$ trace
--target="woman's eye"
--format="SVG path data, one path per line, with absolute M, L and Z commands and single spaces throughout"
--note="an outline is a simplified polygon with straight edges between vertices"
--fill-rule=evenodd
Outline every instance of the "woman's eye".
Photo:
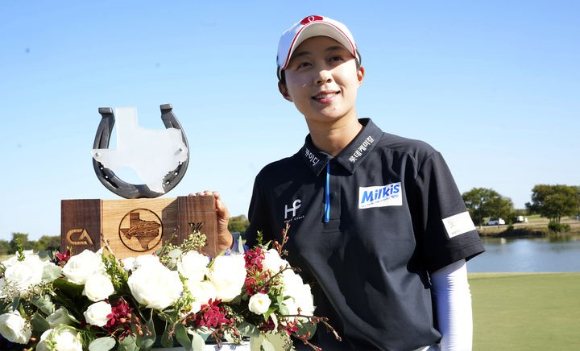
M 336 62 L 343 61 L 342 57 L 340 56 L 334 56 L 336 57 L 332 57 L 330 58 L 330 62 Z
M 305 67 L 307 67 L 311 64 L 308 62 L 302 62 L 298 64 L 297 67 L 299 69 Z

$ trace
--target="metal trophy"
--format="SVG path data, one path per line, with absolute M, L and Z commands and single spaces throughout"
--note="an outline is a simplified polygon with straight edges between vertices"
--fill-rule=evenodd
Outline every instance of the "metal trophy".
M 217 254 L 217 223 L 213 196 L 179 196 L 175 198 L 159 198 L 174 188 L 184 176 L 189 164 L 189 147 L 184 130 L 172 110 L 171 104 L 160 105 L 162 120 L 166 129 L 154 130 L 139 127 L 135 108 L 117 108 L 117 121 L 112 107 L 98 108 L 101 118 L 93 145 L 93 167 L 99 181 L 110 191 L 123 198 L 118 200 L 84 199 L 61 200 L 61 249 L 71 247 L 74 255 L 86 249 L 97 251 L 106 242 L 117 258 L 131 257 L 154 252 L 170 239 L 177 245 L 190 235 L 193 227 L 199 229 L 208 237 L 204 252 L 213 257 Z M 145 184 L 134 184 L 124 181 L 118 174 L 125 168 L 132 169 Z M 116 149 L 109 149 L 112 133 L 116 123 Z

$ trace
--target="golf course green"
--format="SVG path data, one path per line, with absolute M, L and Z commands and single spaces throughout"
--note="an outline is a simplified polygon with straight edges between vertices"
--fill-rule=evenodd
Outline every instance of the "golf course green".
M 469 279 L 473 302 L 474 336 L 474 350 L 580 350 L 580 273 L 475 273 L 469 275 Z

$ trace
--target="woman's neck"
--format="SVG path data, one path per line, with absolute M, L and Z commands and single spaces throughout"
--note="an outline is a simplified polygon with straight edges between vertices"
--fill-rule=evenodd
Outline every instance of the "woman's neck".
M 334 157 L 344 149 L 358 134 L 361 130 L 362 126 L 357 118 L 352 118 L 345 121 L 339 121 L 335 123 L 327 124 L 308 123 L 308 119 L 307 122 L 308 126 L 313 143 L 318 149 Z

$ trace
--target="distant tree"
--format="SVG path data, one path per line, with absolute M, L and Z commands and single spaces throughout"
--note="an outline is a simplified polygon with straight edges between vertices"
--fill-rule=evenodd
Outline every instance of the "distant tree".
M 60 236 L 48 236 L 44 235 L 46 236 L 42 236 L 39 240 L 35 242 L 35 251 L 40 252 L 38 251 L 49 250 L 58 250 L 60 246 L 61 241 Z
M 24 233 L 13 232 L 12 235 L 12 239 L 10 242 L 10 252 L 8 253 L 12 254 L 16 253 L 18 249 L 18 243 L 21 243 L 20 244 L 24 250 L 30 250 L 34 249 L 34 244 L 36 244 L 32 241 L 29 241 L 28 236 L 28 234 Z
M 514 209 L 511 199 L 503 196 L 493 189 L 485 188 L 474 188 L 469 191 L 462 194 L 463 200 L 473 220 L 476 225 L 482 225 L 485 217 L 504 218 L 510 218 Z
M 0 239 L 0 255 L 6 255 L 10 253 L 10 248 L 11 250 L 10 243 L 6 240 Z
M 228 226 L 229 231 L 232 232 L 239 232 L 243 234 L 244 234 L 246 230 L 249 225 L 249 221 L 245 215 L 240 215 L 235 217 L 231 217 Z
M 578 186 L 558 185 L 554 185 L 538 184 L 532 190 L 532 195 L 531 202 L 526 204 L 527 209 L 532 213 L 536 213 L 543 217 L 547 218 L 552 222 L 560 223 L 561 218 L 565 216 L 572 216 L 579 212 L 579 208 L 580 194 Z
M 508 220 L 510 220 L 513 215 L 514 211 L 514 206 L 512 201 L 509 197 L 505 197 L 501 196 L 491 198 L 487 204 L 490 212 L 490 217 L 497 218 L 502 218 Z

